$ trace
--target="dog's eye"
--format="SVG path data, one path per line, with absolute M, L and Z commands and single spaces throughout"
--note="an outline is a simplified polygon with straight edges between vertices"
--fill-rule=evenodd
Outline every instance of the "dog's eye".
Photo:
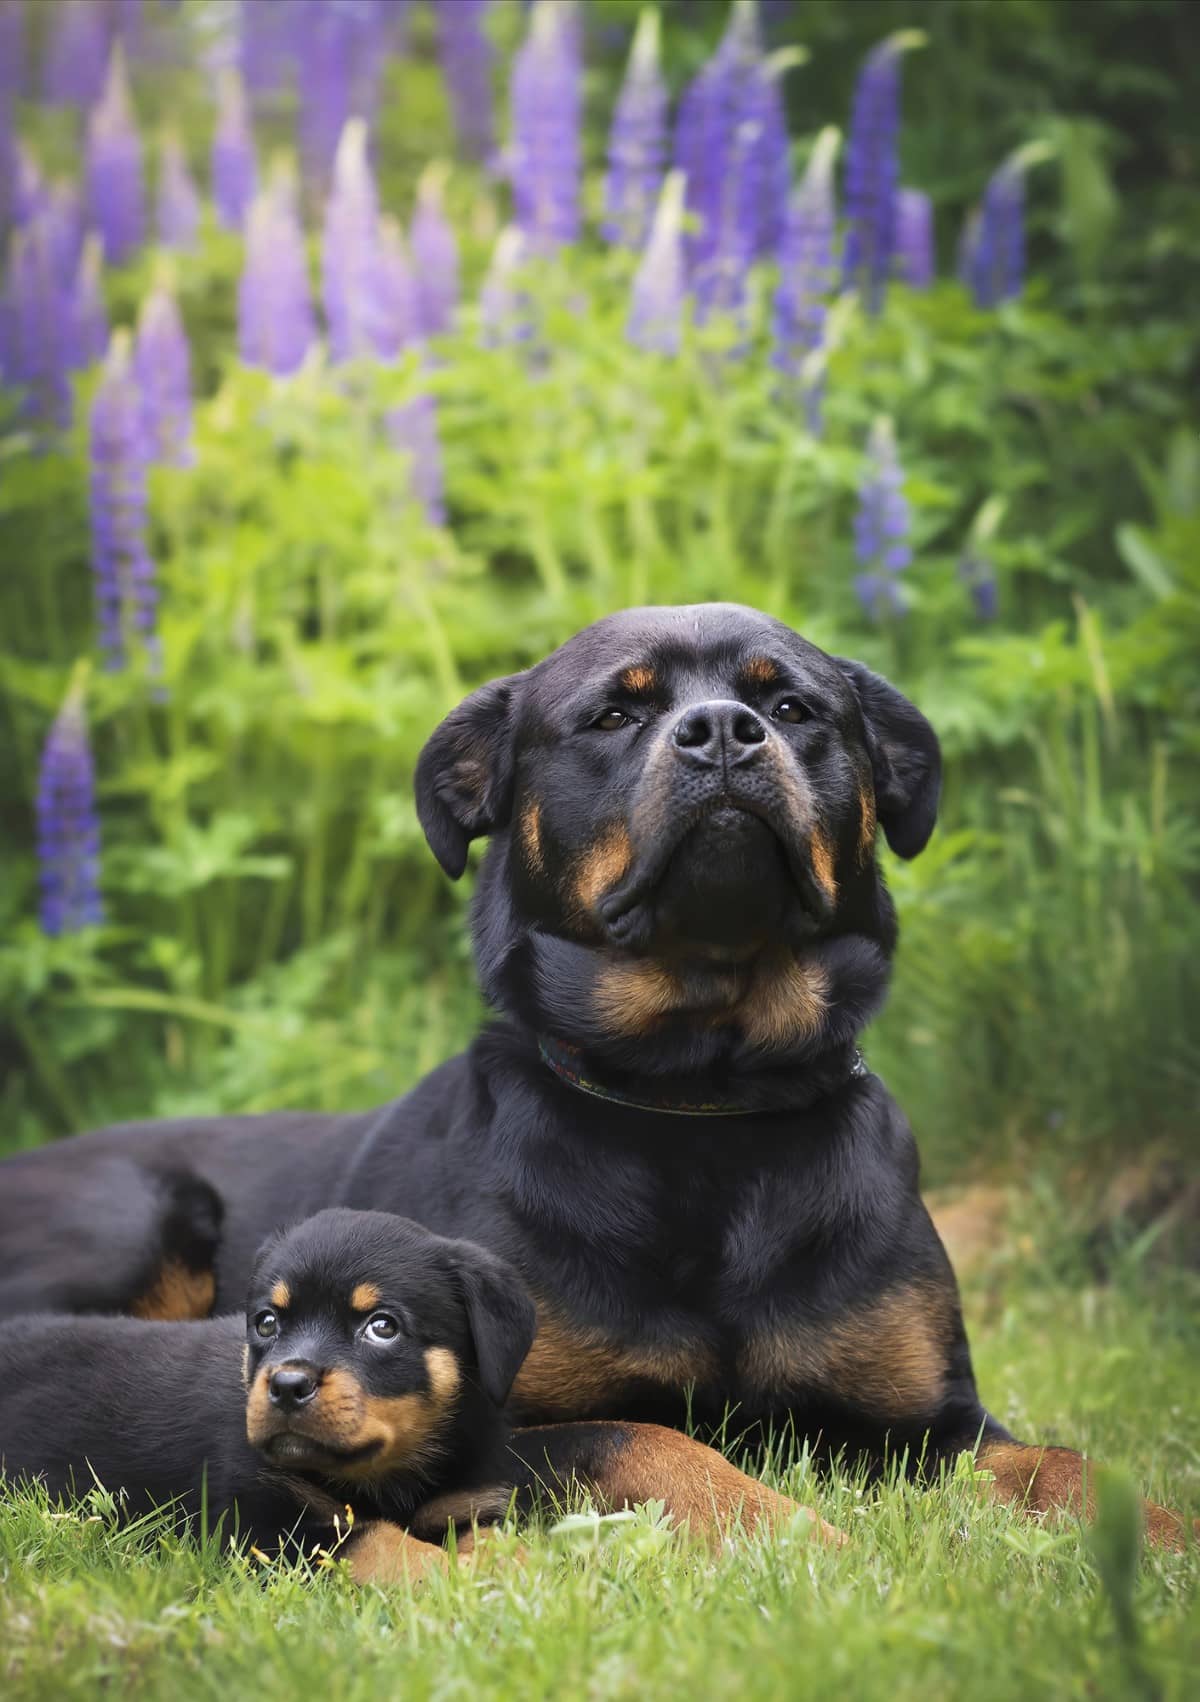
M 278 1332 L 278 1319 L 274 1312 L 268 1310 L 258 1313 L 254 1321 L 255 1332 L 262 1338 L 267 1339 L 273 1338 Z
M 617 730 L 631 723 L 632 718 L 623 711 L 614 707 L 609 707 L 600 715 L 596 718 L 592 724 L 595 729 L 607 732 Z
M 784 697 L 775 707 L 773 715 L 776 720 L 794 724 L 802 723 L 810 718 L 810 712 L 806 705 L 796 698 L 792 697 Z
M 377 1313 L 368 1319 L 364 1327 L 364 1335 L 370 1340 L 381 1343 L 391 1342 L 399 1333 L 400 1327 L 395 1317 L 385 1313 Z

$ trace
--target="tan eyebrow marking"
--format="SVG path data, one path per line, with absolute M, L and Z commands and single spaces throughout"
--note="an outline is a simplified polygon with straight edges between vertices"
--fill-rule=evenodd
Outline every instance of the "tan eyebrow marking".
M 377 1286 L 371 1283 L 359 1283 L 352 1291 L 350 1298 L 351 1308 L 356 1311 L 368 1312 L 378 1306 L 382 1295 Z
M 778 668 L 768 657 L 756 656 L 748 659 L 744 664 L 741 671 L 745 678 L 759 684 L 769 685 L 777 682 L 780 677 Z
M 285 1281 L 277 1281 L 270 1292 L 271 1304 L 277 1309 L 286 1309 L 291 1303 L 290 1289 Z
M 655 671 L 650 666 L 642 664 L 627 667 L 619 677 L 618 683 L 622 689 L 631 693 L 649 693 L 655 689 L 657 682 Z

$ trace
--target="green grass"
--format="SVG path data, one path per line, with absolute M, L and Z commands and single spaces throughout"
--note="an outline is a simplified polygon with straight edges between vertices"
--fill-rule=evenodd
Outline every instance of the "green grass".
M 841 1553 L 816 1552 L 796 1537 L 739 1541 L 717 1560 L 690 1548 L 649 1511 L 590 1530 L 523 1532 L 529 1556 L 518 1565 L 501 1537 L 496 1555 L 414 1595 L 404 1589 L 356 1591 L 338 1570 L 270 1569 L 156 1534 L 118 1531 L 94 1508 L 63 1517 L 28 1495 L 0 1507 L 0 1689 L 13 1698 L 91 1697 L 118 1686 L 123 1699 L 304 1695 L 324 1699 L 484 1695 L 509 1697 L 826 1696 L 879 1699 L 1193 1697 L 1200 1674 L 1200 1555 L 1144 1555 L 1132 1594 L 1133 1630 L 1117 1633 L 1130 1596 L 1120 1580 L 1120 1516 L 1099 1542 L 1070 1521 L 1044 1528 L 984 1503 L 966 1475 L 933 1492 L 896 1484 L 865 1490 L 848 1475 L 818 1485 L 794 1459 L 768 1473 L 840 1525 L 852 1539 Z M 1052 1285 L 1001 1268 L 966 1294 L 981 1384 L 998 1414 L 1024 1436 L 1080 1443 L 1099 1458 L 1126 1466 L 1153 1495 L 1195 1512 L 1200 1506 L 1200 1312 L 1196 1279 L 1178 1271 L 1141 1269 L 1131 1258 L 1104 1288 L 1085 1285 L 1061 1260 Z M 1049 1234 L 1028 1263 L 1041 1270 L 1052 1246 Z

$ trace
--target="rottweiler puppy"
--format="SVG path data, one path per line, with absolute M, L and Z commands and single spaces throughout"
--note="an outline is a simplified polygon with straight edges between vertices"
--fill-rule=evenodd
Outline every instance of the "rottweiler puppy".
M 0 1466 L 9 1479 L 40 1478 L 55 1498 L 104 1485 L 130 1514 L 172 1503 L 181 1523 L 222 1523 L 261 1547 L 339 1548 L 358 1580 L 388 1580 L 445 1565 L 444 1551 L 405 1532 L 424 1503 L 453 1491 L 475 1510 L 502 1511 L 511 1463 L 501 1408 L 535 1331 L 535 1311 L 515 1272 L 480 1246 L 436 1237 L 403 1217 L 335 1207 L 271 1238 L 256 1255 L 245 1315 L 182 1323 L 112 1317 L 32 1316 L 0 1325 Z
M 612 1502 L 657 1494 L 682 1518 L 711 1525 L 736 1504 L 753 1520 L 778 1510 L 770 1491 L 727 1466 L 720 1477 L 694 1441 L 658 1426 L 720 1425 L 732 1410 L 734 1434 L 796 1433 L 830 1454 L 901 1457 L 924 1471 L 977 1447 L 998 1495 L 1038 1510 L 1085 1505 L 1085 1468 L 1077 1453 L 1018 1444 L 980 1403 L 953 1273 L 918 1191 L 917 1149 L 902 1113 L 857 1052 L 857 1036 L 884 1000 L 898 929 L 875 851 L 879 831 L 901 858 L 919 855 L 935 827 L 941 773 L 938 741 L 926 718 L 896 688 L 858 663 L 827 654 L 773 618 L 735 605 L 628 610 L 595 623 L 534 667 L 478 688 L 433 733 L 417 765 L 417 807 L 431 848 L 449 877 L 463 874 L 471 840 L 491 836 L 473 899 L 473 935 L 482 988 L 500 1016 L 470 1047 L 393 1105 L 349 1116 L 287 1115 L 122 1125 L 19 1158 L 0 1171 L 0 1297 L 56 1292 L 62 1244 L 54 1230 L 112 1162 L 193 1173 L 215 1189 L 225 1213 L 215 1270 L 218 1305 L 240 1289 L 261 1235 L 281 1220 L 330 1203 L 395 1205 L 437 1231 L 476 1239 L 516 1265 L 538 1304 L 539 1332 L 514 1384 L 509 1410 L 523 1424 L 558 1421 L 543 1437 L 547 1474 L 581 1477 Z M 73 1280 L 142 1310 L 156 1278 L 134 1257 L 121 1268 L 68 1255 Z M 109 1197 L 92 1230 L 122 1246 L 123 1200 Z M 1149 1508 L 1152 1540 L 1179 1542 L 1179 1520 Z

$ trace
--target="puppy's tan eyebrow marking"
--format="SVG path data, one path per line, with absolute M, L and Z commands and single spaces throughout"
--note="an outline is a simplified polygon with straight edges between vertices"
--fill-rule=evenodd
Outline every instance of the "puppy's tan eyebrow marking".
M 379 1305 L 381 1297 L 380 1291 L 377 1286 L 371 1283 L 358 1283 L 351 1292 L 350 1301 L 351 1309 L 355 1311 L 367 1312 L 372 1310 Z
M 633 694 L 642 694 L 654 691 L 657 685 L 657 677 L 653 668 L 645 664 L 638 664 L 627 667 L 619 676 L 618 683 L 621 689 Z
M 278 1310 L 286 1309 L 291 1304 L 291 1296 L 289 1287 L 285 1281 L 276 1281 L 270 1292 L 271 1305 Z
M 769 685 L 778 682 L 781 676 L 775 663 L 765 656 L 754 656 L 747 659 L 743 664 L 740 671 L 744 678 L 758 684 Z

